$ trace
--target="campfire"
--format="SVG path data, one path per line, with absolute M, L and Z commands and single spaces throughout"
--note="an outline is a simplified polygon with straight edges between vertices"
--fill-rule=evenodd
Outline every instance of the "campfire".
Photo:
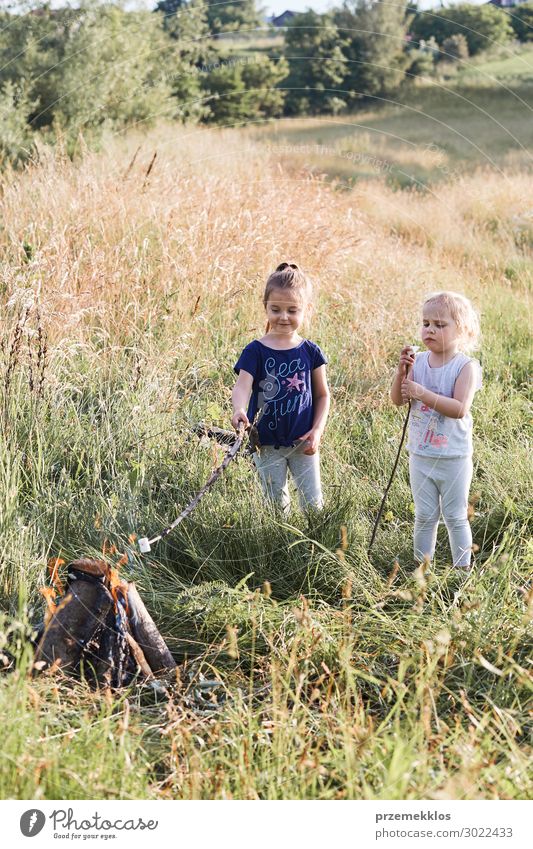
M 33 668 L 35 673 L 61 671 L 82 676 L 99 686 L 118 689 L 137 679 L 148 679 L 176 668 L 176 663 L 147 610 L 134 584 L 120 579 L 117 571 L 104 560 L 84 558 L 71 562 L 67 567 L 67 582 L 65 588 L 59 576 L 59 568 L 65 565 L 63 560 L 52 558 L 48 564 L 52 585 L 41 590 L 47 606 L 44 624 L 38 636 Z M 236 456 L 243 444 L 244 428 L 235 433 L 201 423 L 192 430 L 203 439 L 213 439 L 227 448 L 223 461 L 214 469 L 206 483 L 169 526 L 151 538 L 144 537 L 137 541 L 142 554 L 149 553 L 153 545 L 165 537 L 190 514 Z M 252 453 L 259 446 L 255 422 L 249 428 L 248 452 Z M 117 553 L 114 547 L 109 548 L 105 542 L 103 556 Z M 116 566 L 122 565 L 128 560 L 124 554 Z
M 84 558 L 69 563 L 66 570 L 67 578 L 65 587 L 59 576 L 59 568 L 64 562 L 55 558 L 48 562 L 52 586 L 41 589 L 47 606 L 44 624 L 38 637 L 33 669 L 35 673 L 62 671 L 75 675 L 82 675 L 94 685 L 116 689 L 127 685 L 137 679 L 146 680 L 176 668 L 176 663 L 143 602 L 134 583 L 121 580 L 117 570 L 103 560 Z

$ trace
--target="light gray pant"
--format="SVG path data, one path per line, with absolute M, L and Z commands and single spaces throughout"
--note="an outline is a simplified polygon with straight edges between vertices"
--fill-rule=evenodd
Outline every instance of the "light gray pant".
M 284 513 L 288 513 L 290 508 L 290 499 L 287 478 L 287 473 L 289 469 L 296 485 L 302 511 L 310 508 L 321 509 L 323 505 L 318 452 L 312 455 L 303 454 L 305 443 L 296 443 L 295 447 L 281 447 L 276 449 L 272 446 L 263 446 L 253 454 L 254 462 L 258 471 L 265 495 L 270 498 L 282 509 Z
M 472 457 L 450 458 L 434 458 L 411 454 L 409 464 L 411 486 L 415 507 L 414 552 L 416 561 L 422 562 L 427 555 L 432 560 L 435 550 L 438 524 L 441 513 L 447 528 L 454 565 L 460 567 L 469 566 L 472 552 L 472 535 L 467 515 L 468 511 L 468 495 L 472 477 Z

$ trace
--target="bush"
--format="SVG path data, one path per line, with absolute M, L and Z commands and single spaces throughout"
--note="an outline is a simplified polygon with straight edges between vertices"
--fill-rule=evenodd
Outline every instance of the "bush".
M 461 4 L 448 9 L 441 9 L 431 12 L 418 14 L 411 23 L 411 32 L 417 39 L 429 39 L 432 35 L 440 45 L 449 37 L 456 34 L 463 34 L 467 42 L 470 54 L 474 55 L 490 47 L 496 43 L 505 43 L 513 37 L 513 30 L 510 24 L 508 15 L 502 10 L 490 4 L 475 6 L 468 4 Z
M 340 34 L 330 15 L 320 15 L 313 11 L 309 11 L 303 14 L 297 15 L 291 20 L 285 36 L 285 55 L 290 69 L 288 78 L 285 83 L 287 90 L 286 111 L 290 114 L 301 114 L 336 113 L 347 104 L 338 90 L 342 88 L 346 72 L 346 61 L 341 48 L 348 43 Z
M 517 39 L 521 42 L 533 41 L 533 3 L 531 2 L 513 8 L 509 15 L 510 23 Z
M 0 168 L 7 163 L 17 164 L 28 157 L 33 146 L 32 132 L 28 122 L 28 116 L 34 107 L 30 102 L 27 94 L 22 87 L 17 87 L 13 82 L 8 81 L 0 89 L 0 112 L 2 119 L 0 126 Z
M 468 43 L 466 37 L 461 33 L 457 33 L 448 37 L 443 41 L 442 46 L 441 54 L 439 58 L 442 61 L 458 62 L 466 60 L 469 56 Z
M 341 35 L 347 40 L 347 45 L 342 48 L 348 64 L 344 84 L 347 91 L 348 102 L 352 104 L 362 97 L 382 96 L 395 92 L 403 81 L 408 60 L 405 50 L 405 41 L 408 21 L 405 4 L 393 4 L 379 0 L 356 0 L 351 7 L 346 4 L 332 15 Z
M 83 4 L 79 9 L 41 9 L 39 14 L 16 14 L 8 16 L 9 20 L 0 33 L 0 85 L 10 82 L 18 88 L 24 79 L 26 102 L 34 106 L 27 118 L 33 130 L 48 127 L 58 128 L 68 139 L 76 139 L 80 131 L 91 133 L 105 126 L 120 129 L 130 124 L 151 122 L 153 118 L 173 115 L 176 110 L 169 78 L 179 59 L 176 46 L 163 31 L 159 17 L 148 13 L 128 13 L 112 5 Z
M 280 116 L 283 110 L 284 92 L 276 87 L 287 76 L 288 66 L 283 58 L 276 62 L 263 55 L 252 57 L 244 57 L 225 60 L 219 57 L 217 64 L 208 74 L 202 84 L 207 96 L 205 103 L 208 108 L 205 120 L 210 123 L 236 123 Z

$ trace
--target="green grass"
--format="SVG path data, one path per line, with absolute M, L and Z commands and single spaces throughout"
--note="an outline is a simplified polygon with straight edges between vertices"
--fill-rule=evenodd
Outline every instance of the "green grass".
M 483 56 L 476 61 L 468 60 L 468 66 L 464 66 L 461 70 L 461 76 L 466 80 L 473 76 L 488 75 L 499 80 L 505 81 L 511 78 L 514 80 L 533 81 L 533 50 L 527 46 L 522 46 L 515 51 L 506 51 L 504 55 L 494 58 Z
M 373 105 L 364 104 L 353 114 L 315 118 L 285 119 L 259 129 L 248 129 L 252 137 L 267 143 L 290 167 L 327 175 L 349 187 L 359 180 L 385 181 L 393 187 L 423 189 L 480 168 L 504 169 L 508 167 L 530 169 L 533 144 L 533 123 L 530 116 L 533 103 L 533 86 L 522 83 L 488 87 L 476 85 L 466 80 L 461 85 L 426 81 L 425 85 L 408 89 L 390 98 L 378 98 Z

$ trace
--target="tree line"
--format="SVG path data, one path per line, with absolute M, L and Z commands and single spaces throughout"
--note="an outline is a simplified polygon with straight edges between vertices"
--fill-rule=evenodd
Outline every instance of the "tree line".
M 364 99 L 389 96 L 418 77 L 433 75 L 441 62 L 461 62 L 495 44 L 533 39 L 533 1 L 506 11 L 492 5 L 473 6 L 468 3 L 424 13 L 410 3 L 373 0 L 348 0 L 325 15 L 310 11 L 295 16 L 282 31 L 284 45 L 258 50 L 243 45 L 228 49 L 227 35 L 235 34 L 241 38 L 264 34 L 265 25 L 253 0 L 160 0 L 152 11 L 130 11 L 119 2 L 80 0 L 78 7 L 57 8 L 30 0 L 21 0 L 0 14 L 0 163 L 18 163 L 29 157 L 40 139 L 52 143 L 61 138 L 68 151 L 74 151 L 81 135 L 87 143 L 97 142 L 105 129 L 118 133 L 131 126 L 148 126 L 162 119 L 233 125 L 287 115 L 332 114 L 354 109 Z

